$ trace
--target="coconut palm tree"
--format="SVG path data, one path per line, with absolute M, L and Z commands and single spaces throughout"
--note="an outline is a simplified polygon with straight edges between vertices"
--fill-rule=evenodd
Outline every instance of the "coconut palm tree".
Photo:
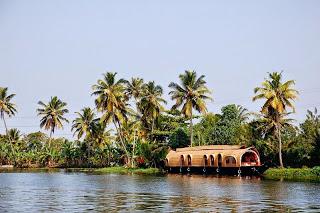
M 142 114 L 142 120 L 148 122 L 150 121 L 151 125 L 151 137 L 153 134 L 155 121 L 158 117 L 163 110 L 164 112 L 164 106 L 163 108 L 162 104 L 166 104 L 166 102 L 162 97 L 163 93 L 163 89 L 160 85 L 156 85 L 154 81 L 150 81 L 152 82 L 149 82 L 143 86 L 143 94 L 140 100 L 137 105 L 138 105 L 138 109 L 141 114 Z
M 7 92 L 8 92 L 8 88 L 6 88 L 0 87 L 0 116 L 4 123 L 5 129 L 6 129 L 6 133 L 8 133 L 8 130 L 5 119 L 5 115 L 7 115 L 9 117 L 14 116 L 17 111 L 16 108 L 15 104 L 12 103 L 11 100 L 15 95 L 16 94 L 12 94 L 8 95 Z
M 193 121 L 192 123 L 193 115 L 193 109 L 195 109 L 202 114 L 207 112 L 206 100 L 212 100 L 212 98 L 208 96 L 211 92 L 206 86 L 206 81 L 204 80 L 205 76 L 201 75 L 198 79 L 196 72 L 192 71 L 186 70 L 184 74 L 180 74 L 179 77 L 180 81 L 180 85 L 176 83 L 172 82 L 168 86 L 173 90 L 168 93 L 171 95 L 171 99 L 176 101 L 176 102 L 171 109 L 176 109 L 182 106 L 181 112 L 186 118 L 190 119 L 190 144 L 192 147 L 193 141 Z
M 0 117 L 3 121 L 6 133 L 8 136 L 11 147 L 13 153 L 14 152 L 12 143 L 9 133 L 8 135 L 8 130 L 5 118 L 5 114 L 6 115 L 9 117 L 14 116 L 17 111 L 16 108 L 15 104 L 11 102 L 12 98 L 16 95 L 14 94 L 12 94 L 8 95 L 8 88 L 6 88 L 0 87 Z
M 274 72 L 269 74 L 268 78 L 262 83 L 262 87 L 256 87 L 254 90 L 255 95 L 252 100 L 255 101 L 259 99 L 265 99 L 265 102 L 262 107 L 261 112 L 264 116 L 272 120 L 274 128 L 274 132 L 279 142 L 279 159 L 280 167 L 283 167 L 282 154 L 281 129 L 283 125 L 281 120 L 284 120 L 284 118 L 288 113 L 287 108 L 291 108 L 294 113 L 295 109 L 293 103 L 293 101 L 298 97 L 298 91 L 293 88 L 295 81 L 291 80 L 287 81 L 283 83 L 282 80 L 282 73 Z
M 93 123 L 95 120 L 95 114 L 91 108 L 87 107 L 84 108 L 80 111 L 82 112 L 77 112 L 75 113 L 79 116 L 73 121 L 72 129 L 70 130 L 74 131 L 74 135 L 77 135 L 77 138 L 78 140 L 84 136 L 86 137 L 84 138 L 90 138 L 91 136 L 91 130 Z
M 15 128 L 8 130 L 8 137 L 10 137 L 10 138 L 14 143 L 18 142 L 21 138 L 21 134 L 19 130 Z
M 237 112 L 237 116 L 238 118 L 241 122 L 242 123 L 243 123 L 248 120 L 250 115 L 252 114 L 250 113 L 249 113 L 247 109 L 240 105 L 237 105 L 236 108 Z
M 92 95 L 97 96 L 95 100 L 95 104 L 98 111 L 103 113 L 103 114 L 100 120 L 103 123 L 108 123 L 113 122 L 120 140 L 120 142 L 126 154 L 128 161 L 130 161 L 130 157 L 129 153 L 126 148 L 122 132 L 121 124 L 126 122 L 127 120 L 128 109 L 127 98 L 125 94 L 125 85 L 126 81 L 123 79 L 116 80 L 116 73 L 108 72 L 103 75 L 103 79 L 99 79 L 96 84 L 92 86 L 93 91 Z
M 40 127 L 50 131 L 49 141 L 48 145 L 50 148 L 50 146 L 52 135 L 57 127 L 59 129 L 63 128 L 63 126 L 62 122 L 66 122 L 69 123 L 69 121 L 64 117 L 63 117 L 66 113 L 70 112 L 66 109 L 67 103 L 62 101 L 56 96 L 53 97 L 52 96 L 50 100 L 47 105 L 41 101 L 37 102 L 40 106 L 41 107 L 37 109 L 38 115 L 42 117 L 40 121 Z
M 71 130 L 72 131 L 74 131 L 74 136 L 77 135 L 77 140 L 81 139 L 84 135 L 85 141 L 87 144 L 87 150 L 88 158 L 90 155 L 90 150 L 92 147 L 92 135 L 94 122 L 98 119 L 95 119 L 95 115 L 92 109 L 88 107 L 86 107 L 82 109 L 81 112 L 77 112 L 75 113 L 79 116 L 73 120 L 73 124 Z
M 141 97 L 143 91 L 143 87 L 144 83 L 143 79 L 139 78 L 131 78 L 131 81 L 126 81 L 126 94 L 128 98 L 129 98 L 133 97 L 136 102 L 138 98 Z

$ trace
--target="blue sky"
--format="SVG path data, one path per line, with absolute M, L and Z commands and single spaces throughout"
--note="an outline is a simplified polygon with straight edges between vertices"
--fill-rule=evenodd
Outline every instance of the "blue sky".
M 262 102 L 252 103 L 253 89 L 261 83 L 269 72 L 283 70 L 285 79 L 296 79 L 296 88 L 301 91 L 300 98 L 296 102 L 297 112 L 293 117 L 299 121 L 303 121 L 307 109 L 320 106 L 320 24 L 320 1 L 312 0 L 297 1 L 293 0 L 271 1 L 142 1 L 100 1 L 96 0 L 86 1 L 68 1 L 58 0 L 52 1 L 32 0 L 26 1 L 0 0 L 0 86 L 9 87 L 10 92 L 18 94 L 15 98 L 19 113 L 8 121 L 9 127 L 17 127 L 24 133 L 39 130 L 39 120 L 36 116 L 37 101 L 41 100 L 47 102 L 51 96 L 55 95 L 67 102 L 70 113 L 67 117 L 72 121 L 75 112 L 86 106 L 93 106 L 93 97 L 91 97 L 91 87 L 102 74 L 107 71 L 118 72 L 118 77 L 129 78 L 133 76 L 155 81 L 163 87 L 168 99 L 168 84 L 172 81 L 177 81 L 178 75 L 188 69 L 194 69 L 200 74 L 205 74 L 209 87 L 213 92 L 214 101 L 208 104 L 209 111 L 219 113 L 222 106 L 232 103 L 240 104 L 252 111 L 258 111 Z M 57 131 L 56 136 L 71 137 L 70 124 L 63 130 Z M 0 133 L 5 130 L 0 122 Z M 172 106 L 170 101 L 167 107 Z

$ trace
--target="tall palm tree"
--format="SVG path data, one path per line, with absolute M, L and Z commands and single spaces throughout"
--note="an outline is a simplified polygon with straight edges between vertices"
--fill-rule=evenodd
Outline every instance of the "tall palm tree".
M 128 98 L 129 98 L 133 97 L 136 102 L 138 98 L 141 97 L 144 83 L 143 79 L 139 78 L 131 78 L 131 81 L 126 81 L 126 94 Z
M 138 103 L 138 109 L 139 111 L 142 115 L 142 120 L 149 122 L 150 120 L 151 126 L 151 137 L 153 134 L 155 121 L 158 117 L 163 110 L 164 112 L 164 106 L 163 108 L 162 104 L 166 104 L 166 102 L 162 97 L 163 93 L 163 89 L 160 85 L 156 85 L 154 81 L 150 81 L 152 82 L 149 82 L 143 86 L 143 93 L 142 97 Z
M 0 116 L 4 123 L 4 124 L 6 131 L 6 135 L 8 132 L 8 130 L 5 119 L 5 115 L 7 115 L 9 117 L 14 116 L 17 111 L 16 108 L 15 104 L 12 103 L 11 100 L 15 95 L 16 94 L 11 94 L 9 95 L 7 94 L 8 90 L 8 88 L 6 88 L 0 87 Z
M 254 90 L 255 95 L 252 100 L 254 101 L 260 99 L 265 99 L 265 102 L 262 107 L 261 113 L 270 119 L 274 125 L 274 132 L 276 135 L 279 142 L 279 159 L 280 167 L 283 167 L 282 154 L 281 130 L 282 126 L 282 121 L 287 114 L 288 116 L 287 108 L 291 108 L 294 113 L 295 109 L 293 103 L 293 101 L 298 97 L 298 91 L 293 88 L 295 81 L 291 80 L 287 81 L 283 83 L 282 80 L 282 73 L 274 72 L 269 74 L 268 78 L 262 83 L 262 87 L 256 87 Z
M 79 116 L 73 121 L 72 129 L 70 130 L 74 131 L 74 135 L 77 135 L 77 139 L 81 139 L 84 135 L 86 139 L 91 137 L 91 130 L 93 123 L 95 119 L 95 114 L 91 108 L 87 107 L 86 107 L 82 109 L 81 108 L 81 112 L 77 112 L 75 113 Z
M 79 116 L 73 121 L 72 130 L 73 132 L 74 130 L 74 135 L 78 135 L 77 136 L 78 141 L 80 139 L 84 136 L 86 142 L 88 146 L 88 157 L 90 154 L 90 150 L 99 147 L 105 146 L 108 139 L 109 141 L 110 135 L 110 131 L 105 131 L 106 126 L 105 123 L 101 123 L 99 119 L 95 118 L 95 114 L 91 108 L 87 107 L 86 107 L 81 110 L 81 112 L 77 112 L 75 113 Z
M 99 79 L 96 84 L 92 86 L 93 91 L 92 95 L 97 96 L 95 103 L 98 111 L 103 113 L 103 114 L 100 120 L 103 123 L 108 123 L 113 122 L 120 140 L 122 146 L 126 154 L 128 161 L 130 161 L 130 157 L 129 153 L 126 148 L 121 128 L 121 124 L 126 122 L 127 120 L 128 109 L 127 105 L 127 99 L 125 93 L 125 85 L 126 81 L 123 79 L 116 80 L 116 73 L 108 72 L 103 75 L 103 79 Z
M 206 81 L 204 80 L 205 76 L 201 75 L 198 79 L 196 72 L 192 71 L 186 70 L 184 74 L 180 74 L 179 77 L 181 85 L 173 82 L 169 83 L 169 87 L 173 90 L 168 93 L 171 95 L 171 99 L 176 101 L 176 102 L 171 109 L 176 109 L 182 106 L 181 112 L 186 118 L 190 119 L 190 144 L 192 147 L 193 141 L 193 109 L 195 109 L 202 114 L 207 112 L 206 100 L 212 100 L 211 96 L 207 96 L 212 93 L 206 86 Z
M 11 102 L 12 98 L 16 95 L 14 94 L 12 94 L 8 95 L 8 88 L 6 88 L 0 87 L 0 118 L 3 120 L 5 128 L 6 134 L 8 136 L 11 147 L 12 150 L 10 151 L 14 152 L 12 143 L 9 133 L 8 135 L 8 130 L 5 118 L 5 114 L 6 115 L 9 117 L 14 116 L 17 111 L 16 108 L 15 104 Z
M 42 117 L 40 121 L 40 127 L 50 131 L 49 142 L 48 146 L 50 147 L 51 139 L 54 132 L 57 127 L 58 129 L 63 128 L 63 126 L 62 121 L 69 123 L 69 121 L 64 117 L 63 117 L 66 113 L 70 112 L 66 109 L 67 103 L 62 101 L 56 96 L 53 97 L 52 96 L 50 100 L 47 105 L 41 101 L 37 102 L 40 106 L 41 107 L 37 109 L 38 115 Z

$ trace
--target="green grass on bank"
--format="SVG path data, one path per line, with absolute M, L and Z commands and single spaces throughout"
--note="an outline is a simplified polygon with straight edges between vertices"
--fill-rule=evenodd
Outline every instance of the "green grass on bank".
M 95 168 L 1 168 L 0 166 L 0 173 L 5 172 L 15 172 L 13 173 L 20 172 L 31 172 L 29 173 L 36 172 L 60 172 L 62 169 L 66 172 L 84 172 L 102 174 L 108 174 L 112 173 L 117 174 L 133 174 L 152 175 L 156 175 L 163 174 L 165 173 L 161 170 L 157 168 L 129 168 L 118 166 L 119 167 L 115 167 Z
M 93 173 L 94 172 L 103 173 L 108 173 L 125 174 L 142 174 L 151 175 L 162 174 L 163 172 L 157 168 L 134 168 L 116 167 L 108 167 L 104 168 L 94 169 Z
M 319 167 L 309 168 L 282 168 L 284 169 L 276 168 L 271 168 L 266 171 L 263 176 L 267 179 L 278 180 L 283 180 L 302 181 L 313 181 L 320 182 L 320 167 L 318 166 Z

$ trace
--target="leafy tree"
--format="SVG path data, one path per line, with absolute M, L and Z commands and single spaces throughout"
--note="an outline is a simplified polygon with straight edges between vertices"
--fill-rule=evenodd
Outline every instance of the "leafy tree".
M 282 154 L 281 129 L 282 127 L 281 120 L 284 116 L 288 115 L 287 110 L 288 107 L 294 110 L 294 106 L 292 102 L 297 98 L 298 91 L 292 88 L 295 83 L 293 80 L 285 81 L 287 82 L 282 83 L 282 73 L 274 72 L 269 74 L 268 78 L 262 83 L 262 87 L 256 87 L 254 90 L 255 96 L 253 97 L 253 101 L 260 99 L 265 99 L 265 102 L 262 107 L 261 112 L 267 118 L 272 120 L 271 124 L 275 127 L 274 130 L 279 142 L 279 159 L 280 167 L 283 167 Z
M 47 135 L 46 134 L 39 131 L 40 132 L 29 133 L 29 134 L 25 136 L 24 140 L 26 141 L 28 148 L 28 150 L 32 151 L 39 152 L 42 150 L 45 143 L 48 139 Z
M 42 117 L 40 121 L 40 127 L 50 131 L 49 142 L 49 149 L 50 147 L 52 135 L 54 132 L 56 128 L 63 128 L 63 124 L 62 123 L 63 121 L 69 123 L 69 122 L 64 116 L 65 114 L 69 112 L 70 111 L 66 108 L 67 104 L 67 103 L 62 101 L 56 96 L 52 97 L 51 97 L 50 101 L 46 104 L 41 101 L 37 102 L 40 106 L 41 107 L 37 109 L 38 115 Z
M 199 123 L 194 126 L 195 138 L 195 144 L 204 145 L 212 144 L 214 139 L 213 137 L 213 133 L 215 130 L 217 123 L 220 119 L 221 115 L 218 114 L 208 113 L 202 117 Z
M 301 134 L 300 134 L 294 147 L 301 147 L 301 152 L 298 153 L 304 153 L 303 155 L 306 159 L 305 165 L 313 166 L 320 165 L 320 116 L 318 113 L 318 111 L 316 107 L 313 112 L 309 110 L 307 112 L 306 120 L 302 123 L 300 125 Z
M 180 148 L 188 146 L 188 141 L 189 137 L 186 130 L 182 128 L 177 128 L 170 136 L 168 145 L 173 149 Z
M 206 81 L 204 80 L 205 76 L 201 75 L 198 79 L 196 72 L 187 70 L 184 74 L 179 75 L 181 85 L 173 82 L 169 83 L 169 87 L 173 90 L 168 93 L 171 95 L 171 99 L 176 101 L 176 102 L 171 109 L 176 109 L 182 106 L 182 110 L 181 111 L 183 115 L 190 119 L 190 144 L 192 147 L 193 141 L 193 109 L 196 109 L 200 113 L 206 113 L 207 111 L 205 100 L 211 100 L 211 97 L 207 96 L 212 93 L 210 91 L 206 86 Z
M 212 133 L 212 141 L 208 142 L 211 144 L 238 144 L 240 143 L 239 139 L 240 135 L 241 125 L 242 120 L 239 116 L 239 112 L 236 106 L 237 105 L 231 104 L 233 105 L 228 105 L 224 107 L 221 108 L 222 113 L 219 120 L 217 121 Z

